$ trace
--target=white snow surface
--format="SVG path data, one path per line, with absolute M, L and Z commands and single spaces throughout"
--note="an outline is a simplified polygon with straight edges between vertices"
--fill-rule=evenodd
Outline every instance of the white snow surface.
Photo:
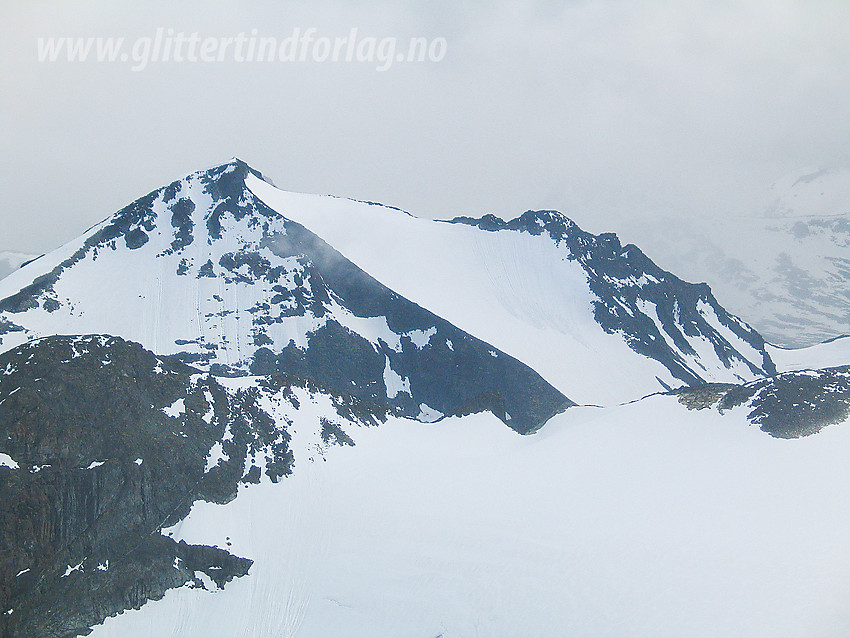
M 419 407 L 420 413 L 416 416 L 417 420 L 426 423 L 432 423 L 441 419 L 446 416 L 422 402 Z
M 850 365 L 850 337 L 842 337 L 830 341 L 799 349 L 789 349 L 769 346 L 768 351 L 779 372 L 809 369 L 815 369 Z
M 19 469 L 19 464 L 7 454 L 0 452 L 0 466 L 9 468 L 14 469 Z
M 204 473 L 208 472 L 215 467 L 222 461 L 225 461 L 229 458 L 223 449 L 222 443 L 218 440 L 210 450 L 205 461 L 205 468 Z
M 777 440 L 746 424 L 744 409 L 720 417 L 712 410 L 689 412 L 672 397 L 656 397 L 614 409 L 572 408 L 532 436 L 518 436 L 489 415 L 447 419 L 432 425 L 394 418 L 382 426 L 351 431 L 357 446 L 328 448 L 321 462 L 299 462 L 292 478 L 245 488 L 227 505 L 197 503 L 188 517 L 169 531 L 177 538 L 223 547 L 255 561 L 248 575 L 217 591 L 183 588 L 168 592 L 163 599 L 106 620 L 92 635 L 98 638 L 160 636 L 351 638 L 382 636 L 525 636 L 733 637 L 844 636 L 849 632 L 850 556 L 845 547 L 850 528 L 850 492 L 839 487 L 850 482 L 850 427 L 844 423 L 802 440 Z
M 300 194 L 283 191 L 250 174 L 246 181 L 252 192 L 274 210 L 312 230 L 368 273 L 398 293 L 441 316 L 462 329 L 526 363 L 569 398 L 581 404 L 608 405 L 631 400 L 662 389 L 655 377 L 674 387 L 682 385 L 664 366 L 631 350 L 620 334 L 607 334 L 595 320 L 586 273 L 576 261 L 566 260 L 567 253 L 547 236 L 509 231 L 485 232 L 473 227 L 419 218 L 392 208 L 327 196 Z M 744 366 L 730 370 L 722 364 L 711 347 L 702 349 L 707 375 L 714 381 L 737 382 L 754 378 Z M 723 337 L 733 338 L 724 327 Z
M 62 577 L 64 578 L 68 576 L 77 571 L 82 571 L 84 561 L 82 561 L 75 566 L 68 565 Z
M 389 358 L 385 356 L 385 366 L 383 376 L 384 381 L 388 398 L 395 398 L 398 394 L 403 393 L 411 394 L 410 389 L 410 383 L 408 378 L 402 377 L 392 369 Z
M 172 405 L 164 407 L 162 410 L 167 416 L 174 418 L 178 418 L 185 413 L 185 407 L 184 400 L 181 398 L 175 401 Z

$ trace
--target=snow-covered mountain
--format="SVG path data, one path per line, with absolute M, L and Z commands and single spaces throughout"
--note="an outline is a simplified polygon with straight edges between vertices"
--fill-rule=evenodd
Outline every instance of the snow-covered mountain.
M 704 219 L 671 218 L 636 224 L 627 233 L 654 254 L 664 266 L 687 278 L 708 281 L 723 306 L 745 319 L 772 343 L 787 347 L 802 347 L 850 333 L 850 194 L 850 170 L 804 169 L 778 180 L 770 187 L 764 207 L 755 214 L 734 216 L 721 214 Z
M 134 202 L 80 237 L 0 280 L 0 636 L 61 636 L 235 636 L 555 635 L 706 636 L 843 635 L 848 572 L 842 544 L 850 530 L 845 483 L 850 439 L 842 424 L 850 417 L 850 352 L 843 338 L 801 352 L 766 345 L 760 334 L 722 308 L 705 284 L 690 284 L 656 266 L 642 251 L 610 234 L 592 235 L 554 211 L 529 211 L 509 222 L 490 216 L 433 221 L 379 204 L 281 191 L 239 159 L 176 181 Z
M 385 206 L 328 197 L 288 193 L 249 175 L 248 186 L 261 200 L 318 233 L 353 261 L 398 292 L 531 365 L 549 381 L 579 403 L 609 404 L 634 399 L 670 386 L 703 381 L 740 381 L 774 370 L 760 335 L 721 308 L 706 286 L 688 284 L 657 267 L 635 246 L 621 246 L 614 234 L 595 236 L 580 229 L 564 215 L 551 211 L 529 211 L 508 224 L 489 215 L 481 219 L 457 218 L 450 223 L 421 219 Z
M 172 355 L 220 375 L 268 374 L 279 370 L 317 381 L 375 403 L 390 403 L 400 414 L 430 420 L 472 409 L 491 409 L 518 431 L 531 431 L 572 402 L 525 365 L 386 288 L 307 229 L 263 204 L 245 187 L 248 166 L 237 160 L 173 183 L 134 202 L 81 237 L 5 279 L 0 287 L 0 351 L 33 338 L 53 334 L 110 334 L 134 341 L 161 355 Z
M 392 208 L 357 201 L 281 192 L 238 159 L 189 176 L 140 199 L 69 244 L 5 279 L 0 286 L 0 321 L 6 321 L 0 349 L 7 349 L 33 337 L 57 333 L 118 335 L 140 343 L 159 354 L 181 354 L 183 359 L 223 373 L 240 374 L 296 365 L 299 371 L 321 364 L 310 357 L 344 333 L 357 335 L 363 358 L 340 375 L 345 384 L 363 368 L 385 371 L 395 398 L 408 383 L 419 389 L 439 380 L 410 379 L 409 354 L 423 350 L 463 359 L 471 341 L 453 326 L 492 345 L 493 361 L 464 359 L 469 370 L 480 369 L 494 379 L 506 378 L 498 368 L 512 356 L 528 365 L 574 402 L 605 404 L 625 401 L 685 383 L 746 381 L 774 371 L 760 335 L 720 307 L 706 286 L 687 284 L 658 268 L 634 246 L 621 246 L 614 235 L 590 235 L 556 212 L 529 213 L 499 228 L 495 218 L 457 219 L 452 224 L 420 219 Z M 428 409 L 447 411 L 423 399 Z M 488 355 L 476 341 L 478 355 Z

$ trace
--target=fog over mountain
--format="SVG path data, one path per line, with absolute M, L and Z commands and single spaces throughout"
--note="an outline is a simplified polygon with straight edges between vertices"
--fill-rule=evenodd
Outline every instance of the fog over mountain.
M 766 193 L 763 204 L 754 215 L 728 216 L 691 220 L 679 216 L 625 225 L 623 233 L 643 245 L 665 266 L 687 278 L 708 282 L 723 304 L 732 311 L 744 317 L 773 344 L 789 347 L 804 347 L 850 333 L 850 251 L 850 171 L 835 169 L 808 169 L 796 171 L 774 182 Z

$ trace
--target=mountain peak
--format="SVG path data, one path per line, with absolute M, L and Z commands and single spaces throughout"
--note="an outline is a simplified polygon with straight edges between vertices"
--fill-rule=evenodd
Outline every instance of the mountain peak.
M 609 367 L 596 353 L 601 349 L 617 350 L 613 358 L 633 365 L 642 393 L 686 383 L 748 380 L 774 370 L 761 337 L 718 305 L 705 285 L 688 284 L 658 267 L 635 246 L 623 246 L 614 233 L 593 235 L 556 210 L 530 210 L 507 222 L 493 215 L 436 222 L 366 202 L 279 191 L 240 158 L 188 175 L 133 202 L 64 249 L 39 260 L 42 276 L 0 285 L 0 347 L 7 349 L 35 336 L 60 332 L 119 334 L 161 354 L 173 354 L 217 373 L 238 375 L 297 368 L 307 376 L 324 365 L 304 357 L 310 343 L 338 349 L 350 332 L 366 339 L 357 346 L 365 358 L 347 372 L 347 383 L 360 379 L 366 398 L 392 399 L 411 415 L 422 413 L 420 403 L 445 415 L 460 408 L 462 402 L 411 402 L 399 396 L 417 374 L 404 351 L 407 341 L 436 349 L 427 356 L 474 360 L 461 354 L 460 336 L 438 326 L 443 319 L 492 347 L 494 361 L 509 352 L 555 386 L 564 395 L 599 404 L 639 396 L 631 385 L 611 384 Z M 493 294 L 489 309 L 508 308 L 509 322 L 524 317 L 539 331 L 533 348 L 505 337 L 477 312 L 462 311 L 483 294 Z M 553 395 L 544 410 L 522 422 L 514 408 L 504 410 L 511 426 L 525 431 L 538 426 L 561 399 Z M 582 363 L 583 377 L 564 370 L 561 358 L 552 358 L 553 340 Z
M 450 415 L 489 410 L 520 433 L 534 431 L 559 410 L 574 404 L 531 368 L 397 294 L 352 263 L 313 232 L 262 202 L 245 183 L 255 171 L 237 157 L 226 163 L 191 174 L 136 200 L 80 238 L 71 255 L 54 255 L 44 261 L 45 273 L 0 302 L 0 352 L 37 336 L 59 332 L 114 334 L 129 338 L 162 355 L 169 355 L 221 376 L 296 374 L 405 416 L 431 421 Z

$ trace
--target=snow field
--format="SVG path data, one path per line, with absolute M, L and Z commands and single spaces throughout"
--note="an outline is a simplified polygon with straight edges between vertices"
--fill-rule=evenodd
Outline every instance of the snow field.
M 849 480 L 850 428 L 834 426 L 801 440 L 776 440 L 747 425 L 741 413 L 719 418 L 715 411 L 689 412 L 671 397 L 654 397 L 632 405 L 608 409 L 572 408 L 532 436 L 518 436 L 487 414 L 427 424 L 395 419 L 380 427 L 351 430 L 356 447 L 333 447 L 307 464 L 296 452 L 296 472 L 278 485 L 267 483 L 242 489 L 236 500 L 224 506 L 199 503 L 175 531 L 188 542 L 218 544 L 229 535 L 234 553 L 256 560 L 248 576 L 232 582 L 222 591 L 178 589 L 136 611 L 107 620 L 93 636 L 297 636 L 301 638 L 336 636 L 520 636 L 739 637 L 844 636 L 850 628 L 845 602 L 850 594 L 850 552 L 845 551 L 850 525 L 850 494 L 839 488 Z

